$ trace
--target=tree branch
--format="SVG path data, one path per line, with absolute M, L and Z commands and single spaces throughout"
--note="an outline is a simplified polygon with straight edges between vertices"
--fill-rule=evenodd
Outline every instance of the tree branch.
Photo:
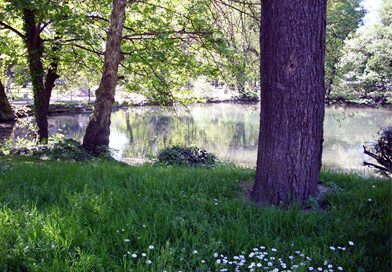
M 1 21 L 0 22 L 0 26 L 1 26 L 5 29 L 6 29 L 10 30 L 19 36 L 23 39 L 25 39 L 25 35 L 23 34 L 22 33 L 22 32 L 7 24 Z

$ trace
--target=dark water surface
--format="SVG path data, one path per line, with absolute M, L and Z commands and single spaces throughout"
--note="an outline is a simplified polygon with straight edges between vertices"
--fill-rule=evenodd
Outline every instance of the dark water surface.
M 259 105 L 245 105 L 230 103 L 223 103 L 219 104 L 197 104 L 188 106 L 188 111 L 182 106 L 173 111 L 152 106 L 134 107 L 113 112 L 110 141 L 110 147 L 117 150 L 116 157 L 126 159 L 146 159 L 155 157 L 158 151 L 163 148 L 174 145 L 194 145 L 205 149 L 217 155 L 219 159 L 231 162 L 244 166 L 254 166 L 256 159 L 259 119 Z M 392 111 L 385 109 L 355 108 L 331 108 L 326 109 L 324 140 L 323 165 L 328 168 L 339 169 L 365 173 L 366 168 L 361 165 L 363 160 L 362 145 L 367 142 L 375 141 L 378 137 L 377 133 L 381 128 L 392 125 Z M 70 137 L 81 140 L 89 118 L 87 114 L 74 115 L 50 116 L 50 131 L 52 135 L 60 132 Z

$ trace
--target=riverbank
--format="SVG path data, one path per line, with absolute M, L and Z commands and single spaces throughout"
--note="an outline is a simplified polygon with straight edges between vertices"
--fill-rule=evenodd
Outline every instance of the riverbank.
M 0 250 L 0 266 L 2 270 L 13 271 L 23 270 L 34 271 L 95 271 L 222 271 L 221 269 L 248 271 L 253 261 L 255 269 L 290 269 L 294 271 L 308 271 L 317 268 L 350 271 L 389 271 L 391 251 L 391 206 L 390 181 L 360 178 L 356 176 L 323 173 L 321 177 L 322 183 L 333 188 L 324 203 L 324 210 L 320 211 L 313 202 L 309 202 L 310 210 L 305 213 L 299 206 L 286 209 L 275 207 L 257 207 L 246 199 L 241 189 L 245 185 L 250 186 L 255 174 L 253 170 L 224 166 L 211 169 L 143 166 L 131 167 L 112 162 L 86 162 L 82 163 L 24 161 L 12 159 L 0 159 L 0 239 L 2 243 Z

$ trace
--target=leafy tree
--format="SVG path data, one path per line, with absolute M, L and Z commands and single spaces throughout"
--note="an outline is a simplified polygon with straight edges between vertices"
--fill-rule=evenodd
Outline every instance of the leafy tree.
M 385 0 L 380 12 L 381 16 L 381 22 L 365 29 L 361 28 L 347 40 L 342 51 L 343 55 L 338 65 L 338 70 L 339 80 L 337 84 L 337 92 L 335 95 L 351 93 L 358 97 L 366 98 L 371 97 L 381 102 L 384 102 L 392 98 L 392 39 L 392 27 L 391 23 L 392 13 L 392 0 Z
M 48 125 L 47 118 L 51 94 L 57 80 L 60 76 L 60 71 L 69 65 L 78 66 L 83 59 L 79 58 L 76 62 L 74 57 L 71 62 L 69 56 L 78 56 L 78 49 L 88 50 L 87 44 L 94 41 L 99 32 L 94 33 L 87 27 L 91 25 L 85 23 L 89 18 L 85 16 L 88 5 L 82 1 L 75 2 L 71 3 L 67 1 L 47 1 L 43 0 L 31 1 L 14 0 L 10 1 L 0 1 L 0 36 L 10 38 L 12 42 L 19 38 L 24 45 L 24 50 L 12 51 L 8 49 L 8 55 L 15 58 L 25 55 L 28 64 L 30 76 L 33 88 L 35 117 L 38 127 L 39 142 L 46 142 L 48 138 Z M 82 41 L 85 46 L 78 46 L 77 41 Z
M 120 58 L 118 76 L 123 86 L 130 90 L 144 94 L 157 104 L 168 105 L 178 101 L 186 102 L 186 95 L 188 91 L 185 83 L 189 80 L 197 77 L 202 74 L 214 75 L 217 71 L 216 66 L 212 59 L 220 52 L 226 50 L 227 44 L 217 27 L 212 23 L 210 6 L 211 2 L 207 0 L 199 1 L 166 1 L 156 2 L 130 2 L 125 19 L 123 33 L 121 37 L 121 53 L 124 59 Z M 100 95 L 102 88 L 98 88 L 95 111 L 84 139 L 84 148 L 95 154 L 99 146 L 107 146 L 110 129 L 110 115 L 115 91 L 111 84 L 110 91 L 104 95 Z M 105 17 L 95 15 L 97 20 L 106 21 Z M 114 88 L 117 80 L 113 78 Z M 100 121 L 100 116 L 104 117 L 104 121 Z M 105 82 L 101 81 L 101 86 Z
M 294 201 L 303 201 L 316 192 L 320 172 L 323 135 L 324 101 L 325 94 L 324 83 L 324 61 L 326 22 L 326 0 L 309 1 L 305 0 L 283 0 L 281 1 L 262 1 L 261 32 L 261 103 L 260 128 L 256 176 L 252 197 L 257 202 L 276 204 L 288 204 Z
M 12 108 L 8 100 L 7 94 L 7 85 L 10 85 L 10 79 L 8 79 L 8 82 L 6 81 L 11 69 L 11 67 L 18 63 L 19 60 L 17 56 L 18 52 L 21 48 L 21 44 L 13 37 L 13 33 L 7 33 L 6 35 L 2 35 L 0 41 L 0 122 L 4 122 L 14 120 L 15 118 Z
M 365 11 L 361 4 L 362 0 L 329 0 L 327 6 L 327 26 L 326 49 L 326 58 L 325 62 L 327 95 L 331 93 L 336 75 L 337 71 L 337 65 L 342 55 L 342 49 L 345 41 L 349 34 L 354 32 L 361 24 Z
M 249 100 L 257 99 L 257 94 L 253 91 L 256 84 L 259 80 L 260 58 L 259 48 L 260 14 L 260 2 L 247 0 L 243 1 L 233 1 L 218 0 L 213 1 L 214 15 L 215 20 L 227 41 L 230 50 L 226 52 L 223 65 L 223 70 L 222 75 L 224 82 L 235 86 L 242 99 Z
M 109 144 L 110 126 L 110 117 L 114 100 L 114 96 L 117 83 L 117 75 L 119 65 L 123 58 L 121 50 L 121 45 L 122 35 L 125 18 L 125 12 L 127 0 L 113 0 L 112 9 L 106 47 L 104 63 L 100 85 L 96 92 L 96 100 L 94 110 L 94 114 L 87 127 L 83 142 L 83 147 L 89 152 L 93 154 L 101 153 L 100 146 L 106 146 Z

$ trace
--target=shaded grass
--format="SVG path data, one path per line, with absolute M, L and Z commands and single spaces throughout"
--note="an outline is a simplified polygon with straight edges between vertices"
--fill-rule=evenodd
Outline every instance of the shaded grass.
M 363 179 L 356 176 L 322 173 L 322 182 L 334 188 L 327 198 L 328 210 L 323 212 L 313 211 L 305 213 L 298 205 L 287 210 L 277 207 L 257 207 L 242 197 L 240 185 L 242 181 L 250 182 L 254 177 L 254 170 L 220 166 L 213 169 L 145 166 L 131 167 L 108 162 L 76 163 L 12 161 L 2 162 L 10 166 L 0 168 L 0 269 L 7 271 L 114 271 L 218 271 L 221 267 L 215 264 L 214 252 L 230 257 L 243 253 L 247 255 L 256 244 L 278 249 L 278 256 L 285 259 L 295 250 L 300 250 L 313 258 L 307 265 L 317 265 L 327 259 L 332 263 L 341 266 L 347 271 L 389 271 L 391 263 L 391 182 L 377 179 Z M 331 251 L 330 246 L 347 246 L 345 251 L 340 250 Z M 347 247 L 348 241 L 354 241 L 355 246 Z M 147 253 L 146 259 L 141 257 L 140 253 Z M 145 263 L 147 259 L 153 262 L 149 265 Z M 132 258 L 131 254 L 137 254 L 138 258 Z M 147 249 L 152 244 L 155 249 Z

